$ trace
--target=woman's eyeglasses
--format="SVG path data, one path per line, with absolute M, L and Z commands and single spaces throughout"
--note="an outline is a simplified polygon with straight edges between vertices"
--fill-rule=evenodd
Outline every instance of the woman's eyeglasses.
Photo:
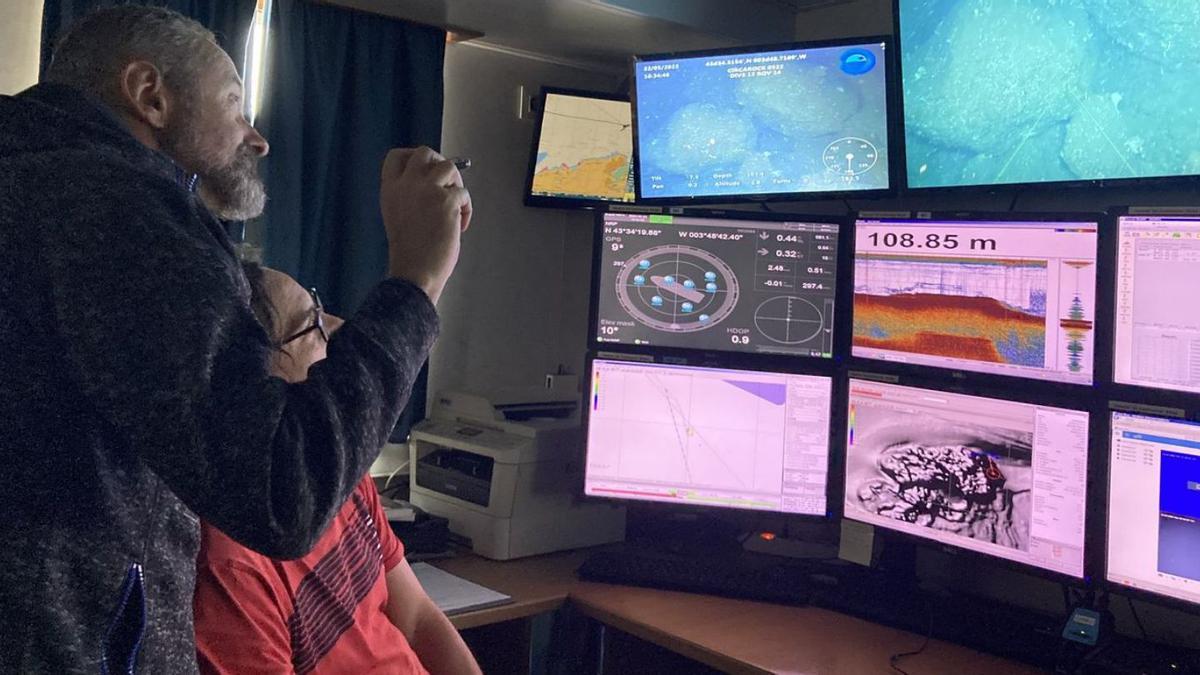
M 313 302 L 312 317 L 312 324 L 287 338 L 280 343 L 280 347 L 294 341 L 314 331 L 318 331 L 325 342 L 328 342 L 329 338 L 324 325 L 323 316 L 323 306 L 319 296 L 315 288 L 309 288 L 308 292 Z

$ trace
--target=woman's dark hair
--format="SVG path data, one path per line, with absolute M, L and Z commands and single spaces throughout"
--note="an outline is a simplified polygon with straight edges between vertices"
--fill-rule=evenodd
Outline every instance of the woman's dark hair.
M 268 334 L 272 344 L 277 346 L 279 338 L 276 334 L 277 316 L 277 311 L 267 294 L 265 284 L 265 277 L 263 269 L 259 264 L 249 261 L 242 261 L 243 270 L 250 286 L 251 294 L 250 302 L 252 311 Z

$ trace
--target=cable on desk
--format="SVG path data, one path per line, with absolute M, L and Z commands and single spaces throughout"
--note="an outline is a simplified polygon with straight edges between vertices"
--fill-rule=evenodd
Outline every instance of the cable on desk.
M 930 643 L 934 624 L 934 613 L 931 605 L 926 602 L 926 608 L 928 615 L 928 627 L 921 645 L 915 650 L 893 654 L 889 659 L 889 664 L 892 669 L 902 675 L 910 675 L 906 671 L 899 667 L 898 663 L 903 659 L 923 653 Z
M 1148 635 L 1138 612 L 1130 596 L 1126 595 L 1126 599 L 1131 612 L 1139 629 L 1142 639 L 1146 641 L 1149 641 Z

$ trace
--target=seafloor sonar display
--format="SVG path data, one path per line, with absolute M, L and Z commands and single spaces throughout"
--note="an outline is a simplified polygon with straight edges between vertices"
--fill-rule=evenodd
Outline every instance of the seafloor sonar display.
M 1043 260 L 983 258 L 932 258 L 906 255 L 864 254 L 856 262 L 853 342 L 854 346 L 1042 368 L 1045 362 L 1046 327 L 1047 262 Z
M 847 470 L 847 501 L 871 514 L 1025 551 L 1030 547 L 1032 467 L 1032 434 L 976 425 L 883 408 L 859 406 L 854 413 Z
M 1200 174 L 1200 1 L 1187 0 L 899 0 L 908 179 L 910 187 L 929 187 Z

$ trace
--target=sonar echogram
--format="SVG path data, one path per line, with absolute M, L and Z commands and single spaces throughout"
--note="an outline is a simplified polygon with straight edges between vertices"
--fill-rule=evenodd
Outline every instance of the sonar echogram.
M 1005 259 L 937 258 L 882 254 L 861 254 L 856 261 L 853 346 L 995 363 L 1040 367 L 1045 364 L 1047 267 L 1044 260 Z
M 846 501 L 847 505 L 874 515 L 921 526 L 946 533 L 992 543 L 1028 552 L 1031 515 L 1032 434 L 917 416 L 882 408 L 853 406 Z

